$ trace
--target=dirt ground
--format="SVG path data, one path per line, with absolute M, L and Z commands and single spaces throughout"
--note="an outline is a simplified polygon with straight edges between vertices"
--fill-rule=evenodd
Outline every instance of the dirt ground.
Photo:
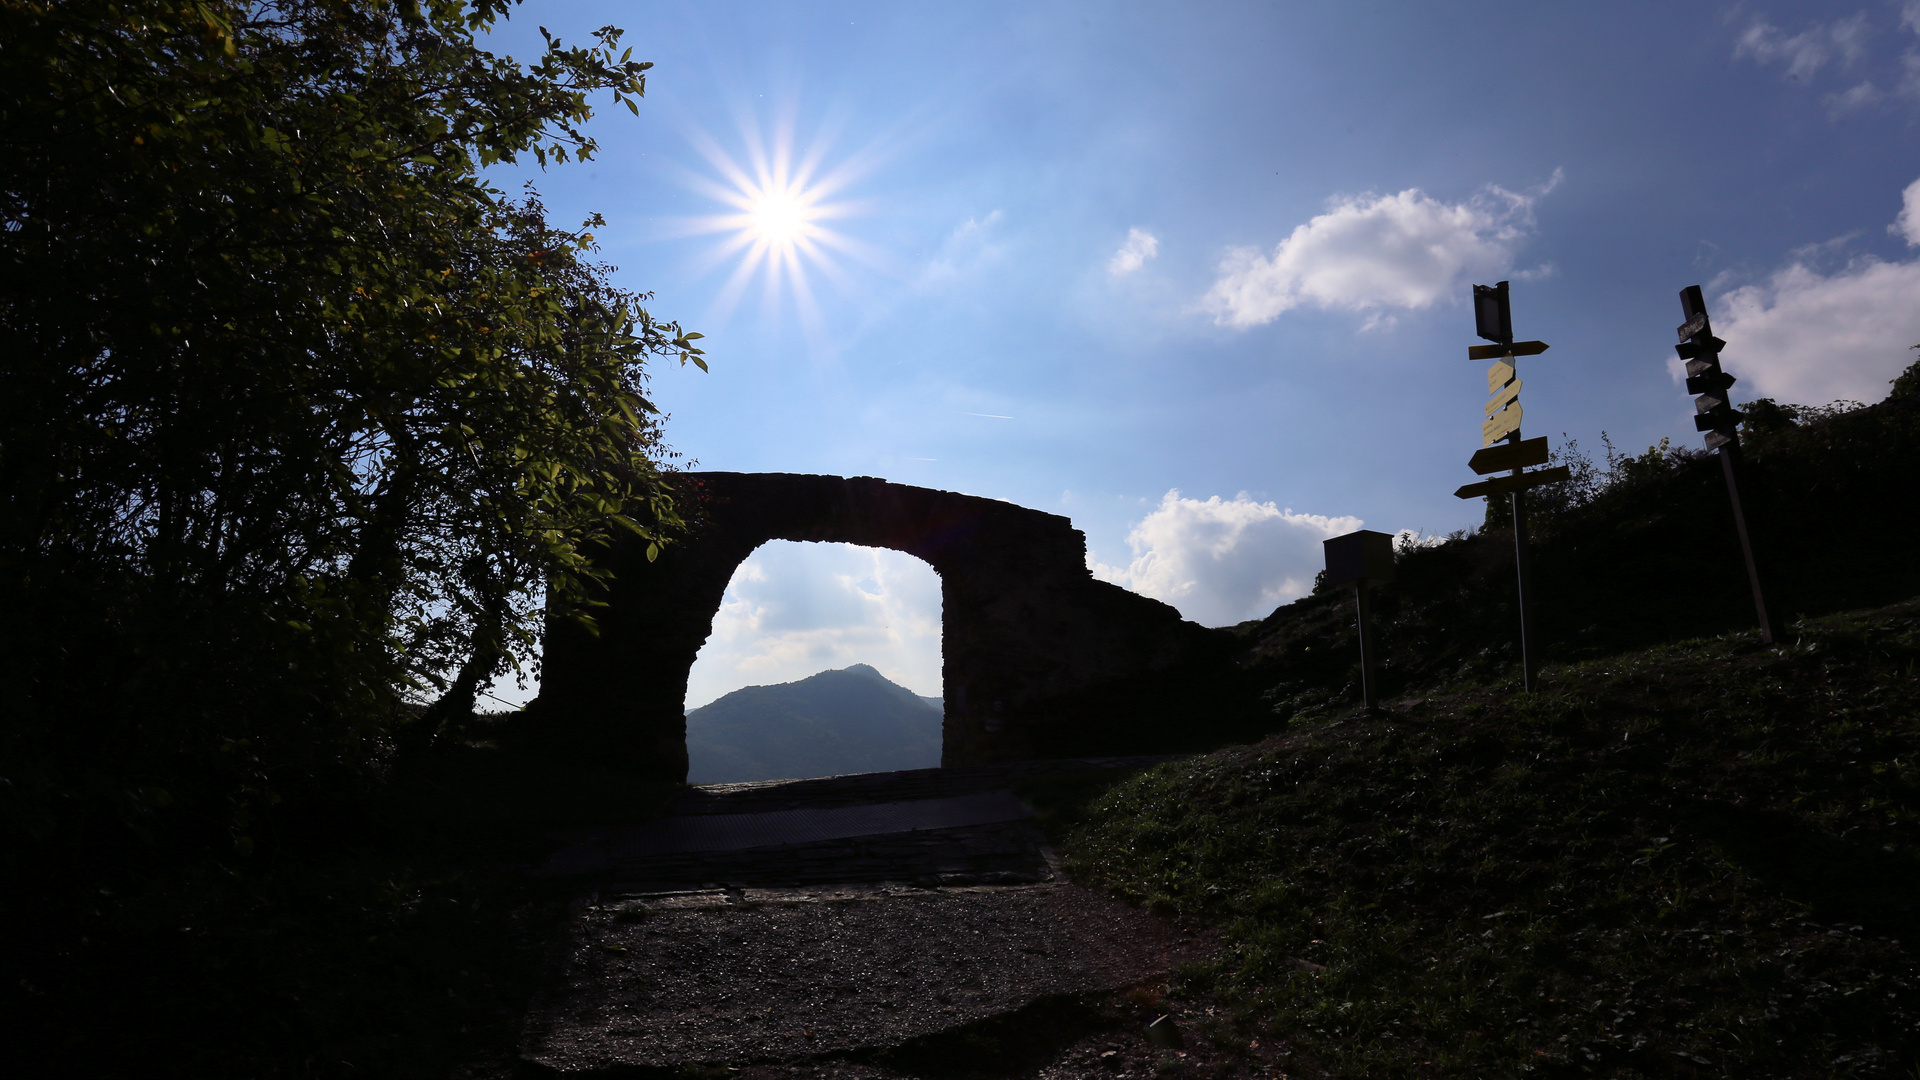
M 658 837 L 609 835 L 591 840 L 602 879 L 579 903 L 525 1024 L 518 1072 L 531 1076 L 818 1078 L 877 1080 L 912 1077 L 1271 1077 L 1320 1075 L 1282 1042 L 1227 1029 L 1209 1010 L 1166 997 L 1173 972 L 1214 948 L 1207 936 L 1065 880 L 1036 826 L 1015 807 L 1014 820 L 738 850 L 632 858 Z M 689 833 L 692 815 L 740 813 L 743 828 L 806 819 L 808 808 L 895 807 L 903 814 L 967 792 L 1004 791 L 1015 770 L 975 769 L 861 776 L 690 791 L 667 828 Z

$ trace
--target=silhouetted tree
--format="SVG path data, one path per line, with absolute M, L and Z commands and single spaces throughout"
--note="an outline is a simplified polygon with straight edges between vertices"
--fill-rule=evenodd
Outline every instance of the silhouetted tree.
M 378 765 L 421 704 L 453 684 L 436 722 L 534 645 L 543 585 L 565 606 L 597 573 L 580 552 L 622 526 L 659 543 L 678 521 L 657 469 L 664 452 L 642 365 L 655 355 L 703 364 L 689 332 L 655 319 L 590 260 L 592 234 L 551 227 L 537 199 L 509 200 L 480 171 L 495 162 L 584 160 L 596 147 L 582 129 L 596 92 L 634 109 L 647 71 L 609 26 L 580 48 L 552 39 L 530 67 L 482 51 L 474 38 L 506 14 L 506 0 L 60 0 L 0 0 L 0 540 L 0 592 L 13 824 L 44 835 L 76 804 L 104 808 L 141 830 L 189 802 L 249 847 L 259 813 L 291 785 L 329 785 Z

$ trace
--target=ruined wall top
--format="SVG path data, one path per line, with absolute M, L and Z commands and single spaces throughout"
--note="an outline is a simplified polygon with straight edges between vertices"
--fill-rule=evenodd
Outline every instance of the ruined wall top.
M 803 474 L 700 471 L 676 476 L 674 485 L 693 496 L 696 534 L 705 539 L 757 544 L 768 539 L 846 543 L 899 550 L 920 557 L 939 571 L 1016 557 L 1026 573 L 1081 575 L 1086 573 L 1086 537 L 1066 518 L 1000 500 L 893 483 L 879 478 Z

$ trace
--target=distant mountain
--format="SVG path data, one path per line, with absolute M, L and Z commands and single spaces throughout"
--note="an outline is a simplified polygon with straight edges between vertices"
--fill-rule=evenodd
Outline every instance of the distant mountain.
M 941 759 L 943 699 L 919 696 L 887 679 L 871 666 L 857 664 L 844 669 L 826 671 L 792 683 L 742 688 L 686 714 L 691 783 L 713 783 L 808 777 L 860 772 L 937 767 Z

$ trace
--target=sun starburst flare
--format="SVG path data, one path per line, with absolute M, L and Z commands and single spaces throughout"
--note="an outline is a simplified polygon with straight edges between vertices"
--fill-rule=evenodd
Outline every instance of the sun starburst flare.
M 712 322 L 729 318 L 757 277 L 761 281 L 763 306 L 768 313 L 779 310 L 783 296 L 789 294 L 810 335 L 819 331 L 823 322 L 809 273 L 816 272 L 842 286 L 849 284 L 841 259 L 878 265 L 877 253 L 822 222 L 851 215 L 857 204 L 836 197 L 859 171 L 849 163 L 823 173 L 824 142 L 795 159 L 791 122 L 779 124 L 771 143 L 761 138 L 756 124 L 742 123 L 743 165 L 709 136 L 695 134 L 695 146 L 719 175 L 688 175 L 688 185 L 730 208 L 730 212 L 688 219 L 682 235 L 714 234 L 723 238 L 696 269 L 702 274 L 732 261 L 733 270 L 717 294 L 708 314 Z

